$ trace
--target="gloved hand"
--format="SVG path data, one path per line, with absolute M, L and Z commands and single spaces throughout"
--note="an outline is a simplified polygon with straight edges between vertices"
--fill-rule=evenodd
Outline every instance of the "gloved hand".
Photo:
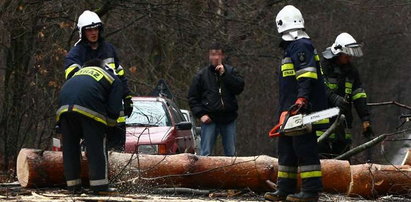
M 124 112 L 125 116 L 130 117 L 131 113 L 132 115 L 133 107 L 133 103 L 131 99 L 132 98 L 127 98 L 123 100 L 124 104 Z
M 285 111 L 281 113 L 280 118 L 278 124 L 273 127 L 269 132 L 269 137 L 273 137 L 280 136 L 279 130 L 284 123 L 286 117 L 288 113 L 288 111 Z
M 291 115 L 295 115 L 301 112 L 301 110 L 303 110 L 307 109 L 308 105 L 308 100 L 305 98 L 301 97 L 297 99 L 292 110 L 291 111 Z
M 371 127 L 371 125 L 369 121 L 364 121 L 362 124 L 363 132 L 364 133 L 362 133 L 365 138 L 370 138 L 374 136 L 374 133 Z
M 341 111 L 342 110 L 344 112 L 348 112 L 350 109 L 349 110 L 350 104 L 346 99 L 341 96 L 337 96 L 334 103 L 335 103 L 335 106 L 339 107 Z

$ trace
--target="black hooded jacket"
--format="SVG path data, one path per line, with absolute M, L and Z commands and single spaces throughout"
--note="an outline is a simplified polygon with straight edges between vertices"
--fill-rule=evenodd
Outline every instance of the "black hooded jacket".
M 244 89 L 244 79 L 237 73 L 236 69 L 231 66 L 224 64 L 225 71 L 223 75 L 220 76 L 213 65 L 206 66 L 199 71 L 194 78 L 190 87 L 188 97 L 190 107 L 194 115 L 198 118 L 200 118 L 204 115 L 209 115 L 213 122 L 220 123 L 228 123 L 234 121 L 237 117 L 238 103 L 235 95 L 239 95 Z

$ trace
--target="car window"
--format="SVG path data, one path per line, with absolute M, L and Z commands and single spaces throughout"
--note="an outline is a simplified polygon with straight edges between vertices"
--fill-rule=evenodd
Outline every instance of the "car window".
M 147 101 L 135 100 L 133 103 L 134 109 L 132 114 L 128 119 L 127 117 L 126 123 L 127 125 L 148 126 L 171 126 L 171 123 L 169 115 L 166 108 L 163 104 L 162 102 L 154 101 Z
M 182 112 L 182 113 L 184 117 L 185 121 L 189 121 L 189 115 L 186 113 Z
M 185 120 L 184 117 L 181 112 L 178 108 L 174 103 L 170 103 L 170 110 L 174 117 L 177 124 L 178 123 L 183 122 Z

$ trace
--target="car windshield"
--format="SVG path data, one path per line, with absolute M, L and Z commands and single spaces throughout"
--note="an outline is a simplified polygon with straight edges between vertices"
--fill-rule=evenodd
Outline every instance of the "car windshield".
M 163 102 L 153 101 L 147 101 L 135 100 L 133 103 L 134 109 L 132 115 L 126 120 L 126 124 L 130 126 L 140 126 L 147 127 L 154 126 L 152 127 L 159 126 L 171 126 L 171 123 L 170 118 L 165 107 L 162 103 Z

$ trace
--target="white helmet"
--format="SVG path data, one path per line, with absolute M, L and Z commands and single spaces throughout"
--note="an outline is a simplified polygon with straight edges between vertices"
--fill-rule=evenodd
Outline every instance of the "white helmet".
M 287 5 L 282 9 L 279 12 L 276 17 L 276 26 L 277 24 L 278 33 L 282 33 L 291 30 L 300 29 L 304 29 L 304 20 L 302 15 L 300 11 L 295 7 L 291 5 Z
M 79 40 L 76 44 L 80 42 L 82 39 L 82 33 L 84 29 L 91 28 L 99 27 L 100 28 L 100 32 L 103 28 L 103 24 L 101 20 L 98 15 L 94 12 L 87 10 L 85 10 L 79 17 L 77 25 L 78 30 L 79 34 Z M 102 33 L 99 33 L 99 38 L 101 34 Z
M 363 54 L 361 47 L 361 45 L 349 34 L 344 32 L 338 35 L 334 43 L 330 48 L 333 55 L 337 55 L 340 53 L 344 53 L 348 55 L 357 57 L 361 57 Z

